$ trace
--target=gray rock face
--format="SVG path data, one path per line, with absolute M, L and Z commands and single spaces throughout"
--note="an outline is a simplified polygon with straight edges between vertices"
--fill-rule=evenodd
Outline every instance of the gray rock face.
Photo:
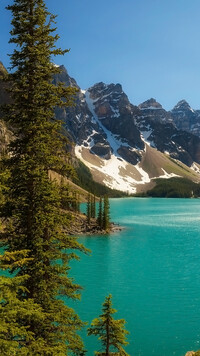
M 110 159 L 111 157 L 111 152 L 110 145 L 108 143 L 106 144 L 98 142 L 99 143 L 94 144 L 91 149 L 90 151 L 95 154 L 106 159 Z
M 131 104 L 127 96 L 124 92 L 120 84 L 106 84 L 101 82 L 84 91 L 82 91 L 74 79 L 70 77 L 64 66 L 60 66 L 61 72 L 54 77 L 53 82 L 56 84 L 61 81 L 67 86 L 72 86 L 77 88 L 77 93 L 74 106 L 55 110 L 56 116 L 64 121 L 65 126 L 68 133 L 76 144 L 86 147 L 93 153 L 105 159 L 109 159 L 113 153 L 135 165 L 141 160 L 145 147 L 145 141 L 153 147 L 162 152 L 167 152 L 171 157 L 181 161 L 189 166 L 194 162 L 200 163 L 200 139 L 197 135 L 200 130 L 200 111 L 196 111 L 192 110 L 188 103 L 183 100 L 177 104 L 171 112 L 167 112 L 156 100 L 152 98 L 141 104 L 137 107 Z M 1 79 L 6 70 L 0 62 L 0 104 L 10 101 L 5 89 L 5 84 Z
M 157 99 L 152 98 L 148 100 L 140 104 L 139 103 L 139 107 L 138 105 L 139 109 L 144 110 L 158 109 L 162 109 L 162 105 L 155 100 Z
M 145 133 L 150 132 L 147 140 L 151 145 L 151 146 L 156 148 L 160 151 L 164 153 L 168 153 L 172 158 L 179 160 L 190 167 L 194 161 L 200 164 L 200 138 L 188 132 L 182 130 L 178 130 L 171 122 L 164 122 L 156 120 L 151 117 L 145 116 L 147 117 L 139 116 L 137 119 L 138 128 L 140 129 L 141 133 Z
M 140 109 L 140 110 L 143 117 L 146 118 L 154 120 L 157 122 L 162 122 L 166 123 L 170 122 L 173 123 L 173 119 L 170 113 L 163 109 L 162 105 L 152 98 L 144 102 L 137 107 Z
M 185 100 L 182 100 L 178 102 L 178 104 L 172 109 L 171 113 L 173 120 L 176 126 L 179 130 L 183 130 L 194 134 L 200 137 L 200 111 L 198 110 L 193 110 L 190 106 Z
M 65 68 L 61 67 L 62 73 L 54 78 L 55 85 L 60 80 L 68 85 L 75 86 L 78 90 L 75 102 L 76 106 L 60 110 L 56 109 L 56 115 L 65 121 L 66 128 L 72 137 L 75 143 L 89 148 L 91 152 L 96 154 L 106 159 L 110 158 L 113 151 L 111 142 L 114 138 L 119 144 L 117 152 L 120 156 L 132 164 L 137 164 L 142 158 L 141 152 L 144 151 L 145 146 L 144 142 L 146 138 L 150 145 L 162 152 L 166 152 L 173 158 L 181 161 L 189 166 L 195 161 L 200 164 L 200 138 L 192 134 L 185 123 L 178 127 L 178 122 L 180 122 L 180 118 L 187 117 L 188 123 L 189 114 L 192 119 L 194 114 L 188 103 L 184 101 L 179 102 L 171 113 L 163 109 L 162 105 L 152 98 L 141 104 L 137 107 L 131 104 L 126 94 L 124 93 L 120 84 L 106 84 L 102 82 L 96 84 L 86 91 L 81 91 L 75 80 L 69 76 Z M 144 136 L 148 133 L 148 137 Z M 188 113 L 183 115 L 183 112 Z
M 139 161 L 140 163 L 140 161 L 142 157 L 140 153 L 136 151 L 131 151 L 131 149 L 125 146 L 121 146 L 118 150 L 117 152 L 119 153 L 122 158 L 123 158 L 128 162 L 134 165 L 136 165 Z
M 95 129 L 95 125 L 93 125 L 92 121 L 92 117 L 91 113 L 88 108 L 85 100 L 85 96 L 78 85 L 75 80 L 69 76 L 67 71 L 64 66 L 60 66 L 61 73 L 54 76 L 53 82 L 55 85 L 59 82 L 63 83 L 67 86 L 71 86 L 77 88 L 77 94 L 74 103 L 76 105 L 68 107 L 60 109 L 61 108 L 56 108 L 55 113 L 58 118 L 64 121 L 66 129 L 71 136 L 74 142 L 79 143 L 77 144 L 82 144 Z
M 64 109 L 56 109 L 56 116 L 60 119 L 64 120 L 66 128 L 70 134 L 75 143 L 89 148 L 91 152 L 96 154 L 105 159 L 109 159 L 114 149 L 109 142 L 110 138 L 120 141 L 121 151 L 124 157 L 128 156 L 129 161 L 137 163 L 139 159 L 140 155 L 134 154 L 129 150 L 133 147 L 139 150 L 144 149 L 144 143 L 141 138 L 140 133 L 135 123 L 135 114 L 139 112 L 138 108 L 133 106 L 129 101 L 120 84 L 113 84 L 107 85 L 101 82 L 97 84 L 85 91 L 81 90 L 74 79 L 70 78 L 66 70 L 62 67 L 62 73 L 54 78 L 55 85 L 60 81 L 77 88 L 78 92 L 75 101 L 75 106 Z M 129 148 L 123 149 L 123 144 Z
M 139 112 L 137 108 L 132 105 L 129 101 L 127 95 L 124 93 L 120 84 L 113 84 L 107 85 L 103 83 L 99 83 L 91 87 L 88 91 L 92 100 L 93 100 L 95 113 L 105 128 L 115 135 L 119 135 L 120 139 L 128 144 L 128 145 L 142 149 L 144 149 L 144 144 L 140 137 L 140 133 L 138 129 L 135 124 L 134 114 Z

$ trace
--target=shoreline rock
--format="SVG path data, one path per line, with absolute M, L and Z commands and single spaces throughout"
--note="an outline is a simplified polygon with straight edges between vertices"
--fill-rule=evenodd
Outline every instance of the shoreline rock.
M 77 235 L 79 236 L 84 235 L 89 235 L 87 236 L 94 235 L 104 235 L 117 232 L 124 230 L 124 227 L 120 226 L 120 225 L 113 222 L 110 224 L 110 228 L 109 232 L 102 229 L 101 229 L 97 226 L 96 219 L 92 218 L 91 219 L 90 223 L 88 226 L 86 214 L 72 213 L 72 220 L 71 220 L 69 225 L 65 229 L 66 233 L 70 235 L 70 236 Z

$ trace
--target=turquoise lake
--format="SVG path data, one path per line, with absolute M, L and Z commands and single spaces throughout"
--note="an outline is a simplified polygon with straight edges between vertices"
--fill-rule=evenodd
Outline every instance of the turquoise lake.
M 92 251 L 91 256 L 81 256 L 81 261 L 72 263 L 72 275 L 84 289 L 82 293 L 82 301 L 73 303 L 73 306 L 83 320 L 89 322 L 100 314 L 102 302 L 110 292 L 113 296 L 113 305 L 118 311 L 115 315 L 116 319 L 123 318 L 127 320 L 126 329 L 130 332 L 128 345 L 125 350 L 132 356 L 184 356 L 187 351 L 200 349 L 200 199 L 162 199 L 140 198 L 127 198 L 123 199 L 110 199 L 111 220 L 125 227 L 123 231 L 106 236 L 97 236 L 81 237 L 79 241 Z M 96 337 L 87 337 L 82 333 L 89 356 L 92 356 L 94 351 L 98 351 L 100 347 Z

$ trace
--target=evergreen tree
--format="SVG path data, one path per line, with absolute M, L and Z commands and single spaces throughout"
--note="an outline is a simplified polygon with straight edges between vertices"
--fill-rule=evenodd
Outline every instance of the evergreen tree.
M 10 144 L 9 151 L 10 157 L 6 163 L 10 170 L 9 187 L 4 208 L 1 214 L 7 219 L 7 225 L 3 235 L 4 247 L 8 253 L 15 253 L 16 263 L 8 260 L 7 267 L 14 277 L 13 282 L 19 281 L 19 289 L 16 283 L 13 297 L 9 294 L 8 299 L 14 298 L 14 303 L 10 303 L 10 315 L 16 313 L 16 307 L 27 306 L 27 312 L 15 320 L 11 318 L 13 328 L 10 336 L 10 342 L 15 343 L 20 355 L 50 355 L 82 354 L 83 344 L 77 332 L 82 326 L 82 322 L 73 310 L 65 305 L 61 297 L 77 299 L 80 295 L 80 288 L 68 275 L 70 260 L 77 257 L 72 250 L 85 251 L 84 247 L 78 243 L 76 239 L 66 236 L 63 229 L 68 222 L 68 216 L 61 208 L 60 189 L 55 181 L 49 180 L 49 171 L 54 170 L 65 176 L 69 171 L 69 167 L 63 160 L 66 143 L 62 133 L 62 123 L 55 118 L 54 109 L 58 106 L 68 106 L 72 104 L 76 90 L 72 88 L 67 88 L 60 84 L 56 88 L 52 83 L 52 76 L 60 71 L 52 63 L 51 57 L 67 52 L 56 48 L 55 44 L 58 36 L 54 34 L 54 27 L 55 17 L 48 12 L 44 0 L 14 0 L 13 5 L 7 6 L 12 13 L 12 23 L 11 40 L 16 46 L 11 58 L 12 73 L 8 78 L 12 83 L 11 93 L 12 99 L 12 105 L 8 106 L 5 117 L 15 129 L 15 140 Z M 1 294 L 0 321 L 4 318 L 5 313 L 8 309 Z M 11 355 L 10 351 L 5 353 L 3 347 L 3 337 L 1 332 L 0 353 L 4 355 Z M 37 315 L 28 307 L 29 303 L 33 306 L 37 305 Z M 20 264 L 21 258 L 25 251 L 27 254 L 26 259 Z M 21 338 L 19 337 L 26 329 L 30 333 Z M 5 288 L 7 283 L 4 279 Z
M 30 299 L 26 300 L 21 300 L 19 297 L 20 294 L 27 291 L 25 290 L 24 283 L 28 278 L 28 276 L 14 276 L 11 278 L 3 274 L 0 278 L 0 347 L 1 355 L 27 355 L 30 350 L 28 346 L 24 346 L 30 342 L 35 344 L 34 335 L 25 324 L 23 325 L 22 321 L 28 318 L 39 319 L 42 312 L 41 307 Z M 4 255 L 0 255 L 0 267 L 1 271 L 10 268 L 22 267 L 23 265 L 27 263 L 27 257 L 28 251 L 23 250 L 10 253 L 6 251 Z M 37 345 L 39 348 L 41 345 Z
M 91 218 L 91 196 L 88 192 L 87 203 L 87 223 L 90 224 Z
M 105 195 L 104 197 L 104 201 L 103 216 L 103 229 L 107 231 L 109 231 L 110 227 L 110 222 L 109 207 L 109 201 L 108 196 Z
M 74 212 L 77 212 L 77 195 L 76 191 L 73 191 L 72 194 L 72 208 Z
M 96 355 L 103 356 L 117 355 L 120 356 L 129 356 L 122 347 L 128 344 L 126 340 L 126 335 L 129 333 L 125 329 L 125 319 L 115 320 L 112 315 L 117 311 L 112 308 L 112 297 L 110 294 L 105 300 L 103 304 L 102 313 L 100 316 L 92 321 L 91 326 L 88 330 L 88 335 L 92 335 L 99 336 L 99 340 L 101 341 L 102 345 L 103 351 L 99 352 L 95 352 Z
M 78 192 L 77 196 L 76 205 L 76 210 L 79 214 L 80 212 L 80 196 Z
M 91 217 L 94 218 L 96 217 L 96 202 L 95 195 L 94 195 L 92 196 L 91 197 Z
M 102 228 L 103 224 L 102 208 L 102 197 L 100 197 L 99 204 L 99 208 L 98 212 L 97 223 L 100 228 Z
M 70 194 L 69 184 L 64 184 L 64 182 L 65 181 L 61 180 L 60 190 L 61 200 L 61 208 L 65 210 L 70 210 L 71 199 Z

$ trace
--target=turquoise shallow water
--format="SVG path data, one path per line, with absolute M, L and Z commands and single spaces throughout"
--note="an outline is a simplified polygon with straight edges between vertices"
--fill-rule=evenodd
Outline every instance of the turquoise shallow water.
M 178 199 L 157 199 L 128 198 L 124 199 L 111 199 L 111 220 L 125 227 L 124 231 L 107 236 L 82 237 L 80 241 L 84 243 L 92 252 L 91 256 L 82 256 L 80 263 L 74 262 L 72 266 L 72 274 L 75 278 L 84 288 L 82 295 L 82 301 L 73 303 L 74 307 L 84 321 L 90 321 L 101 313 L 101 305 L 106 295 L 112 292 L 114 305 L 118 312 L 115 318 L 125 318 L 127 322 L 126 328 L 130 331 L 129 340 L 130 344 L 126 349 L 131 356 L 184 356 L 186 351 L 200 349 L 200 200 Z M 98 343 L 95 337 L 87 337 L 83 335 L 89 356 L 93 356 L 93 351 L 98 349 Z

